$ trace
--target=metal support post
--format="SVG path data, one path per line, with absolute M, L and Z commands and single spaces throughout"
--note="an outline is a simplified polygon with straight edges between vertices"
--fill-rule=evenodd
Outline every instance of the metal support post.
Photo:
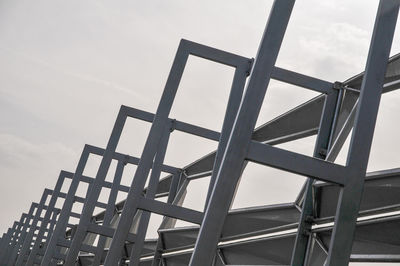
M 52 233 L 50 230 L 48 234 L 46 243 L 44 247 L 41 247 L 45 231 L 50 221 L 52 212 L 55 217 L 52 217 L 55 219 L 59 213 L 55 209 L 55 205 L 57 200 L 60 196 L 61 189 L 63 184 L 65 180 L 65 172 L 61 171 L 58 178 L 50 199 L 46 212 L 43 218 L 43 221 L 38 232 L 37 238 L 32 248 L 27 260 L 26 265 L 28 266 L 32 266 L 40 248 L 44 248 L 46 247 Z
M 52 258 L 57 250 L 57 246 L 59 238 L 64 234 L 72 208 L 73 204 L 75 200 L 75 195 L 82 175 L 89 156 L 89 146 L 85 145 L 73 178 L 61 211 L 59 217 L 59 218 L 49 242 L 46 249 L 44 256 L 43 256 L 41 265 L 46 266 L 50 265 Z
M 121 181 L 124 168 L 125 164 L 124 162 L 119 161 L 117 165 L 117 167 L 113 182 L 113 185 L 111 189 L 104 217 L 102 222 L 103 226 L 109 227 L 114 214 L 115 214 L 115 207 L 117 195 L 119 190 L 118 189 Z M 101 260 L 107 238 L 104 236 L 100 235 L 96 249 L 96 251 L 92 265 L 101 265 Z
M 20 235 L 17 240 L 15 244 L 15 248 L 13 250 L 9 259 L 9 261 L 8 265 L 12 266 L 16 263 L 16 259 L 18 255 L 18 252 L 22 252 L 24 245 L 29 247 L 29 246 L 31 242 L 31 235 L 33 236 L 38 220 L 40 216 L 41 207 L 40 207 L 43 202 L 43 205 L 48 194 L 48 190 L 45 190 L 39 203 L 40 204 L 34 203 L 32 204 L 27 216 L 27 217 L 23 223 L 21 228 Z M 35 215 L 32 214 L 35 212 Z
M 160 178 L 161 172 L 161 167 L 163 163 L 166 152 L 170 134 L 173 124 L 165 128 L 161 141 L 156 154 L 152 168 L 148 187 L 146 191 L 145 197 L 149 199 L 154 199 L 157 191 L 157 186 Z M 140 261 L 140 256 L 142 251 L 151 213 L 147 211 L 143 211 L 139 221 L 139 225 L 136 237 L 135 242 L 131 251 L 129 266 L 138 266 Z
M 187 191 L 187 187 L 189 183 L 190 182 L 186 179 L 180 185 L 179 189 L 175 197 L 175 194 L 171 202 L 173 205 L 180 206 L 182 205 Z M 161 262 L 162 258 L 162 254 L 161 252 L 163 248 L 163 244 L 161 240 L 161 237 L 159 236 L 157 241 L 156 248 L 154 256 L 152 263 L 152 266 L 159 266 Z M 164 216 L 163 220 L 159 228 L 160 229 L 171 228 L 175 225 L 176 219 Z M 174 182 L 173 182 L 170 189 L 175 191 L 178 189 L 173 187 L 172 186 L 175 182 Z M 179 184 L 179 182 L 176 182 L 177 187 Z M 180 178 L 176 178 L 177 181 Z M 170 201 L 170 198 L 167 200 Z M 179 176 L 174 176 L 177 177 Z
M 30 246 L 40 217 L 45 205 L 48 196 L 52 194 L 52 191 L 48 189 L 45 189 L 39 202 L 38 206 L 37 206 L 35 215 L 30 226 L 29 231 L 24 240 L 22 244 L 21 242 L 22 247 L 15 265 L 17 266 L 21 266 L 23 265 L 23 261 L 25 257 L 30 249 Z
M 373 33 L 364 76 L 362 83 L 359 102 L 347 161 L 347 168 L 349 168 L 349 173 L 346 185 L 341 188 L 332 236 L 327 261 L 327 266 L 335 266 L 348 265 L 352 247 L 352 240 L 354 236 L 355 226 L 360 205 L 367 165 L 382 91 L 390 51 L 399 10 L 400 0 L 381 0 L 379 5 Z
M 2 249 L 1 248 L 0 263 L 1 263 L 0 265 L 7 265 L 8 258 L 7 260 L 7 258 L 9 254 L 10 246 L 12 239 L 12 237 L 17 228 L 18 224 L 18 222 L 14 222 L 13 226 L 7 230 L 6 236 L 5 236 Z
M 246 79 L 250 72 L 253 64 L 254 60 L 249 60 L 247 70 L 243 69 L 244 70 L 237 69 L 235 73 L 229 97 L 228 104 L 226 109 L 225 116 L 223 124 L 221 131 L 221 136 L 219 141 L 215 159 L 213 169 L 219 169 L 223 156 L 225 150 L 229 139 L 230 133 L 232 130 L 235 120 L 242 98 L 245 83 Z M 204 209 L 205 210 L 215 184 L 216 175 L 212 174 L 211 176 L 205 204 Z
M 88 195 L 83 208 L 81 218 L 78 225 L 79 231 L 74 235 L 79 239 L 83 237 L 82 234 L 87 231 L 87 227 L 93 213 L 98 198 L 101 191 L 101 183 L 103 183 L 105 179 L 111 163 L 115 152 L 127 117 L 125 113 L 122 107 L 119 112 L 110 137 L 107 146 L 103 155 L 101 163 L 94 182 L 91 184 Z M 66 259 L 67 264 L 71 264 L 75 262 L 77 254 L 79 251 L 78 245 L 79 241 L 75 241 L 73 246 L 71 246 Z
M 303 265 L 306 258 L 307 248 L 311 239 L 311 230 L 312 220 L 314 216 L 313 209 L 314 209 L 313 188 L 314 179 L 308 178 L 305 191 L 301 216 L 297 233 L 295 246 L 293 252 L 291 265 L 294 266 L 299 265 Z M 334 90 L 332 93 L 327 95 L 326 98 L 324 108 L 322 113 L 320 125 L 317 140 L 314 151 L 314 157 L 322 159 L 326 158 L 327 151 L 329 151 L 329 143 L 333 132 L 332 128 L 338 113 L 337 109 L 340 107 L 340 100 L 338 91 Z
M 109 251 L 106 258 L 104 265 L 116 265 L 120 259 L 126 236 L 129 231 L 133 217 L 137 209 L 137 197 L 142 192 L 158 146 L 164 129 L 168 120 L 168 116 L 185 66 L 188 56 L 186 51 L 180 54 L 181 51 L 182 41 L 179 47 L 177 56 L 176 56 L 165 88 L 148 137 L 142 154 L 141 159 L 134 176 L 131 188 L 129 192 L 123 209 L 120 218 L 119 224 L 114 234 Z M 136 208 L 132 208 L 134 205 Z
M 106 258 L 105 265 L 115 265 L 120 259 L 126 236 L 128 232 L 138 205 L 137 198 L 143 188 L 148 175 L 160 142 L 164 128 L 169 120 L 168 116 L 172 106 L 176 92 L 186 64 L 189 54 L 197 56 L 220 63 L 235 67 L 245 73 L 244 70 L 247 72 L 250 65 L 249 59 L 208 47 L 197 44 L 184 40 L 182 40 L 180 44 L 173 64 L 160 102 L 141 157 L 141 160 L 135 173 L 130 191 L 129 191 L 125 205 L 130 207 L 123 209 L 118 226 L 114 234 L 109 251 Z
M 225 217 L 229 209 L 234 193 L 236 189 L 236 185 L 242 171 L 251 138 L 256 122 L 271 76 L 279 50 L 290 16 L 295 0 L 280 0 L 275 1 L 263 36 L 249 81 L 229 140 L 219 169 L 214 169 L 213 173 L 217 174 L 216 180 L 212 194 L 208 204 L 195 247 L 190 263 L 191 266 L 197 266 L 212 265 L 213 259 L 222 229 Z

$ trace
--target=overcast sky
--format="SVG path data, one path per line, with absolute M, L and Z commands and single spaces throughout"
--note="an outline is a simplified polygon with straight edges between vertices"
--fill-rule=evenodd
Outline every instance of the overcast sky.
M 0 232 L 4 232 L 23 212 L 27 212 L 31 201 L 39 201 L 44 188 L 53 188 L 60 169 L 73 172 L 85 143 L 105 147 L 120 105 L 126 105 L 152 112 L 156 110 L 179 40 L 183 38 L 249 57 L 254 58 L 273 0 L 257 1 L 234 0 L 228 1 L 100 1 L 1 0 L 0 5 L 0 130 Z M 278 60 L 276 65 L 331 81 L 342 81 L 362 71 L 365 63 L 378 1 L 314 0 L 299 0 L 295 6 Z M 171 117 L 220 131 L 234 69 L 190 57 L 172 112 Z M 261 166 L 249 165 L 239 187 L 233 207 L 241 207 L 293 201 L 304 178 Z M 398 136 L 400 132 L 396 117 L 400 110 L 400 93 L 394 92 L 383 97 L 369 168 L 373 170 L 397 167 L 400 163 Z M 314 92 L 272 81 L 258 123 L 258 125 L 315 96 Z M 174 132 L 165 162 L 181 167 L 214 149 L 217 144 Z M 149 125 L 130 120 L 117 150 L 139 156 Z M 190 185 L 186 206 L 201 209 L 207 179 Z M 304 141 L 282 145 L 286 148 L 311 154 L 315 138 L 308 138 Z M 399 29 L 397 31 L 391 54 L 400 52 Z M 86 173 L 94 176 L 97 160 L 92 159 Z M 125 172 L 124 182 L 129 185 L 132 173 Z M 344 152 L 338 160 L 345 161 Z

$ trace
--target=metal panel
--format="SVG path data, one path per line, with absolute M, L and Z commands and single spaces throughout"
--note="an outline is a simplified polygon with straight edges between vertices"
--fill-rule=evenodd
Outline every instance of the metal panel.
M 371 215 L 376 213 L 399 209 L 400 203 L 400 180 L 400 168 L 387 170 L 369 173 L 366 175 L 364 189 L 360 207 L 360 212 L 368 211 L 367 214 Z M 340 192 L 340 188 L 331 184 L 319 184 L 315 185 L 316 209 L 316 217 L 321 218 L 333 217 L 335 215 L 336 207 L 338 200 L 338 196 Z

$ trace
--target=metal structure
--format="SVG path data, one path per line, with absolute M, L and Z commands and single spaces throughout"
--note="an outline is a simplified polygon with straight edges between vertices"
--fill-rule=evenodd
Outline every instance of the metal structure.
M 159 106 L 155 114 L 124 106 L 120 110 L 106 148 L 85 145 L 75 173 L 61 171 L 54 190 L 46 189 L 38 204 L 33 203 L 31 209 L 2 236 L 0 244 L 0 265 L 137 265 L 168 266 L 189 265 L 193 266 L 216 265 L 348 265 L 349 261 L 364 262 L 400 262 L 400 216 L 394 212 L 400 209 L 399 185 L 400 181 L 400 169 L 391 169 L 379 172 L 366 173 L 370 150 L 381 94 L 400 88 L 400 55 L 389 57 L 400 4 L 400 0 L 380 0 L 365 71 L 343 82 L 329 82 L 277 67 L 275 63 L 295 0 L 275 0 L 255 60 L 185 40 L 180 43 Z M 198 57 L 236 68 L 221 133 L 168 117 L 189 55 Z M 230 208 L 238 182 L 248 161 L 309 177 L 295 202 L 233 210 Z M 257 128 L 255 126 L 270 78 L 322 93 L 320 95 Z M 217 150 L 182 168 L 165 165 L 164 159 L 170 136 L 176 130 L 218 142 Z M 151 123 L 151 128 L 140 158 L 115 152 L 127 118 L 137 119 Z M 182 207 L 190 181 L 211 176 L 204 212 Z M 316 134 L 317 138 L 313 157 L 273 147 L 277 145 Z M 156 239 L 145 239 L 151 213 L 156 213 L 164 216 Z M 101 156 L 102 160 L 95 177 L 88 177 L 83 174 L 90 153 Z M 352 129 L 351 142 L 346 165 L 335 164 L 335 159 Z M 137 165 L 131 186 L 121 185 L 122 173 L 126 164 Z M 112 183 L 105 180 L 113 161 L 118 162 Z M 198 226 L 175 228 L 176 220 L 185 220 Z M 76 195 L 80 183 L 88 184 L 85 198 Z M 71 179 L 67 194 L 60 191 L 65 179 Z M 99 198 L 105 188 L 109 191 L 107 203 L 101 202 Z M 117 196 L 119 192 L 127 193 L 126 200 L 117 203 Z M 84 204 L 79 213 L 73 211 L 74 203 Z M 55 208 L 58 200 L 64 201 L 61 209 Z M 95 213 L 96 207 L 104 210 Z M 169 174 L 160 179 L 162 173 Z

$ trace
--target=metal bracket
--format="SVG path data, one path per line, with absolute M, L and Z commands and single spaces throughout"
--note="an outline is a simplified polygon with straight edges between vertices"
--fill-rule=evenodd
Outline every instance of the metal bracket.
M 360 93 L 360 91 L 356 89 L 346 86 L 344 86 L 343 89 L 346 90 L 351 91 L 356 93 Z
M 311 224 L 314 222 L 314 217 L 309 215 L 309 216 L 306 217 L 305 220 L 306 223 Z
M 311 230 L 307 229 L 303 229 L 301 233 L 303 236 L 310 236 L 311 234 Z
M 358 93 L 360 93 L 360 91 L 356 89 L 349 87 L 343 83 L 341 82 L 335 81 L 333 87 L 333 89 L 338 90 L 346 90 Z
M 188 175 L 186 171 L 187 170 L 182 169 L 181 172 L 187 179 Z
M 304 222 L 305 225 L 301 233 L 305 236 L 310 236 L 311 234 L 311 227 L 314 220 L 314 217 L 309 215 L 305 217 Z
M 255 60 L 256 59 L 252 58 L 248 61 L 248 69 L 246 71 L 246 76 L 249 76 L 251 72 L 253 65 L 253 64 Z
M 130 156 L 129 155 L 125 155 L 123 161 L 122 162 L 124 165 L 125 167 L 129 162 Z
M 344 89 L 345 88 L 342 82 L 336 81 L 335 81 L 333 85 L 333 89 L 338 90 Z
M 176 119 L 172 119 L 171 121 L 170 132 L 173 132 L 176 128 Z
M 319 150 L 319 154 L 323 156 L 327 156 L 327 151 L 328 153 L 327 149 L 323 149 L 323 148 Z

